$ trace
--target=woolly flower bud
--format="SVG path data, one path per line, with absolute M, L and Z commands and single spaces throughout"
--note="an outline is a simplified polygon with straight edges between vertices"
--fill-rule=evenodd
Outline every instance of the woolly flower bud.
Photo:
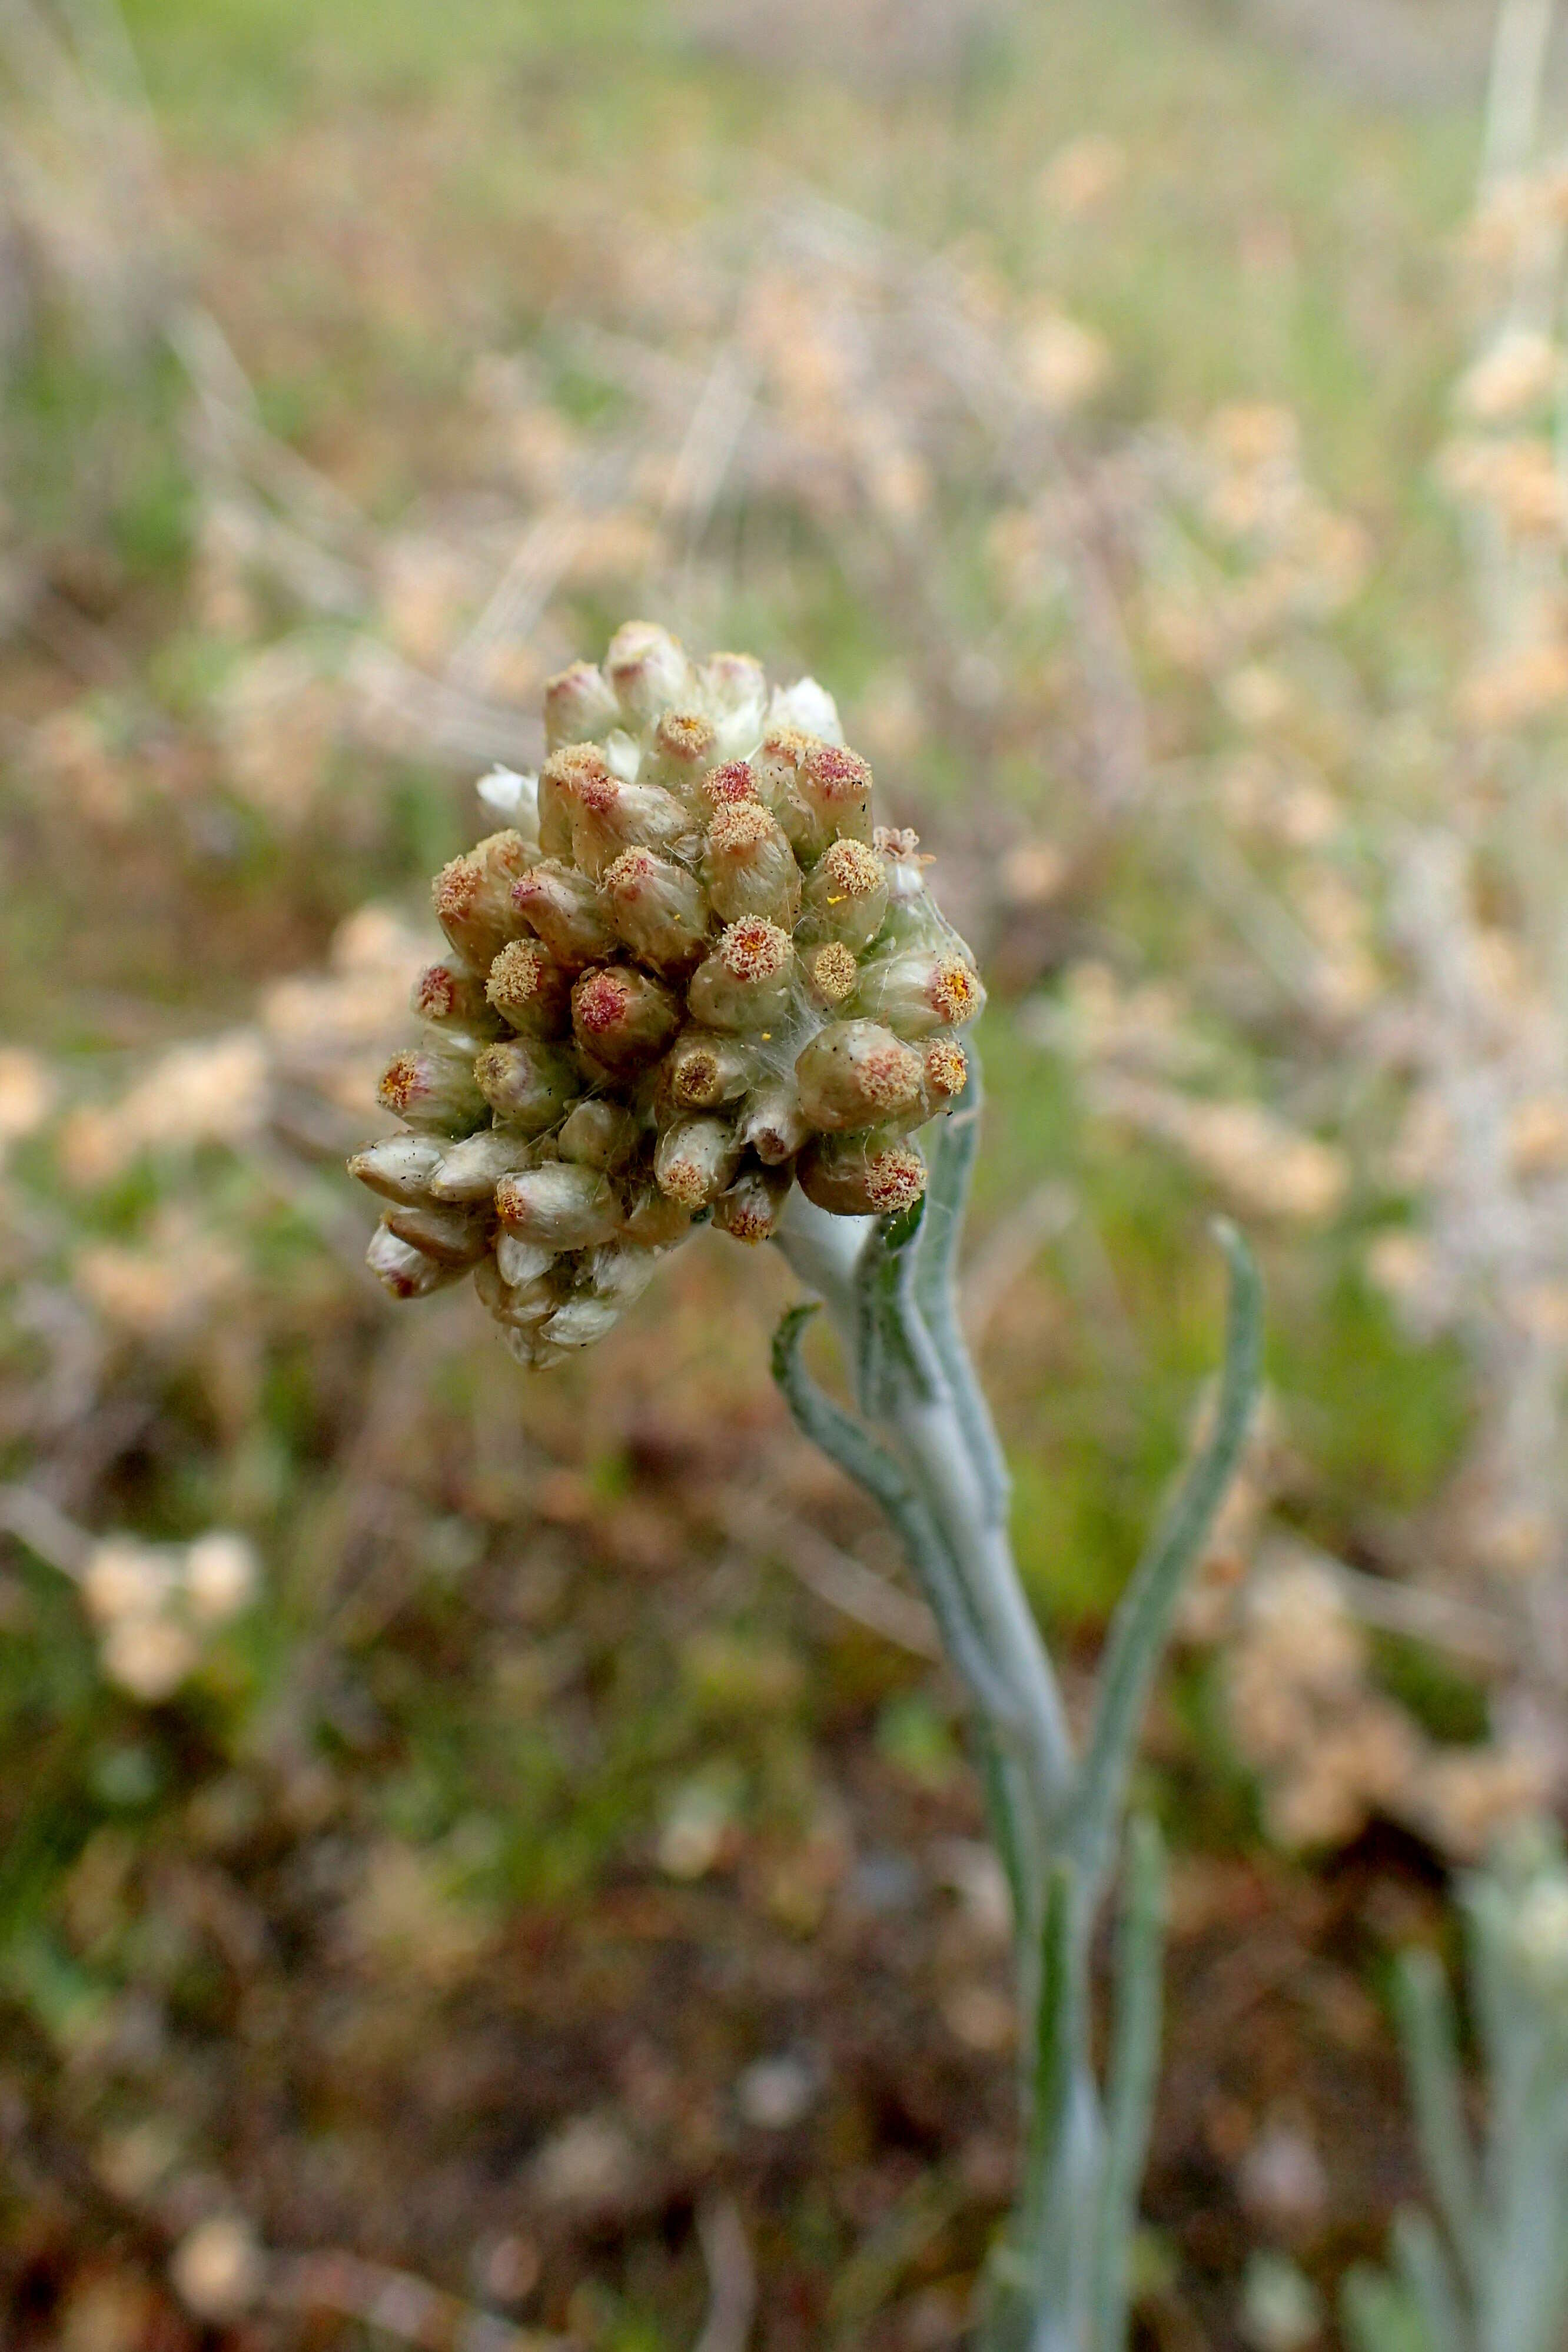
M 714 1204 L 713 1220 L 716 1225 L 737 1240 L 752 1246 L 772 1237 L 793 1181 L 787 1168 L 755 1166 L 745 1169 Z
M 696 697 L 697 682 L 690 661 L 678 641 L 658 625 L 635 621 L 624 625 L 612 640 L 604 667 L 624 713 L 636 722 L 654 719 L 671 708 L 689 708 Z
M 615 950 L 616 938 L 605 909 L 601 895 L 593 879 L 561 859 L 543 859 L 512 886 L 514 909 L 563 971 L 574 974 L 608 957 Z
M 762 734 L 767 703 L 767 684 L 762 666 L 751 656 L 721 652 L 710 657 L 699 672 L 701 704 L 716 724 L 719 756 L 723 760 L 753 748 Z
M 801 1052 L 795 1067 L 802 1110 L 812 1127 L 824 1131 L 848 1130 L 885 1123 L 921 1108 L 925 1073 L 922 1057 L 883 1025 L 862 1020 L 836 1023 L 822 1032 Z
M 579 868 L 598 881 L 626 847 L 644 846 L 662 852 L 686 848 L 692 835 L 692 819 L 679 800 L 657 783 L 627 782 L 609 774 L 585 776 L 577 784 L 572 803 L 571 832 L 573 855 Z
M 664 974 L 688 969 L 701 958 L 709 935 L 709 910 L 701 888 L 688 870 L 639 846 L 624 852 L 605 872 L 603 888 L 611 921 L 621 940 L 642 961 Z
M 972 965 L 961 955 L 916 947 L 875 959 L 863 967 L 853 1003 L 856 1013 L 885 1021 L 907 1036 L 921 1037 L 941 1027 L 964 1024 L 975 1018 L 984 1004 L 984 991 Z
M 909 1210 L 924 1194 L 926 1168 L 917 1150 L 888 1135 L 873 1131 L 821 1137 L 808 1147 L 798 1163 L 797 1173 L 803 1191 L 816 1205 L 836 1214 L 894 1214 Z
M 396 1056 L 383 1075 L 377 1093 L 382 1105 L 414 1129 L 452 1135 L 466 1133 L 479 1124 L 485 1112 L 485 1103 L 474 1076 L 474 1059 L 479 1041 L 467 1034 L 431 1031 L 427 1042 Z
M 724 1034 L 692 1027 L 683 1032 L 664 1059 L 660 1072 L 661 1086 L 669 1102 L 681 1110 L 708 1109 L 738 1097 L 747 1090 L 752 1073 L 752 1059 L 740 1041 Z
M 741 1148 L 731 1123 L 711 1116 L 698 1116 L 678 1121 L 660 1136 L 655 1156 L 655 1173 L 659 1189 L 669 1198 L 692 1212 L 710 1205 L 731 1182 L 740 1166 Z
M 499 1178 L 529 1165 L 531 1146 L 528 1135 L 514 1124 L 480 1130 L 447 1148 L 429 1187 L 434 1200 L 450 1204 L 490 1205 Z M 501 1051 L 528 1052 L 528 1048 L 519 1047 Z
M 385 1205 L 368 1263 L 395 1296 L 423 1297 L 472 1269 L 476 1289 L 520 1363 L 547 1366 L 600 1338 L 650 1281 L 658 1260 L 703 1223 L 748 1244 L 769 1238 L 796 1179 L 815 1203 L 837 1214 L 887 1214 L 920 1198 L 925 1170 L 907 1134 L 948 1107 L 965 1086 L 966 1060 L 954 1034 L 984 1002 L 970 956 L 936 908 L 915 835 L 873 829 L 870 768 L 846 744 L 832 699 L 811 680 L 772 691 L 751 656 L 721 653 L 699 667 L 664 629 L 636 622 L 618 631 L 601 667 L 576 662 L 545 688 L 546 757 L 537 781 L 497 770 L 480 793 L 503 826 L 437 877 L 436 906 L 454 952 L 418 982 L 419 1042 L 386 1072 L 381 1097 L 411 1131 L 371 1144 L 350 1166 Z
M 439 1265 L 466 1269 L 489 1252 L 491 1202 L 486 1197 L 477 1211 L 460 1206 L 437 1204 L 394 1205 L 384 1214 L 384 1229 Z
M 458 955 L 480 971 L 521 928 L 512 902 L 512 887 L 533 861 L 535 854 L 516 830 L 506 830 L 489 836 L 472 850 L 448 863 L 437 877 L 431 893 L 437 917 Z
M 463 1268 L 427 1254 L 421 1247 L 395 1236 L 384 1223 L 377 1229 L 366 1252 L 366 1265 L 393 1297 L 401 1300 L 423 1297 L 459 1277 Z
M 668 711 L 657 722 L 651 748 L 651 763 L 654 778 L 680 794 L 696 794 L 701 777 L 714 758 L 718 740 L 717 730 L 710 719 L 699 711 Z
M 516 1237 L 557 1251 L 579 1250 L 613 1238 L 620 1224 L 620 1207 L 609 1181 L 595 1171 L 563 1162 L 554 1162 L 502 1178 L 496 1187 L 495 1204 L 502 1222 Z
M 562 746 L 587 740 L 618 724 L 619 707 L 615 691 L 595 665 L 578 660 L 546 681 L 544 688 L 544 719 L 547 750 L 553 751 Z
M 517 1040 L 489 1045 L 474 1061 L 474 1076 L 497 1119 L 525 1135 L 539 1134 L 555 1124 L 583 1092 L 580 1075 L 571 1054 L 541 1043 Z M 469 1151 L 485 1139 L 469 1138 Z
M 555 1139 L 563 1160 L 601 1171 L 609 1171 L 630 1158 L 637 1149 L 640 1125 L 633 1111 L 603 1098 L 581 1100 L 563 1123 Z
M 717 809 L 707 834 L 702 869 L 711 904 L 722 920 L 731 923 L 750 916 L 787 928 L 794 927 L 801 904 L 801 877 L 791 845 L 780 824 L 758 799 L 738 799 Z
M 514 1031 L 531 1037 L 545 1038 L 558 1034 L 564 1025 L 569 989 L 568 976 L 542 947 L 531 940 L 516 940 L 506 944 L 491 963 L 487 987 L 489 1002 Z
M 574 1032 L 583 1051 L 612 1072 L 627 1072 L 655 1061 L 679 1025 L 679 1002 L 667 986 L 634 967 L 615 967 L 585 972 L 573 987 L 571 1003 Z
M 714 950 L 692 976 L 688 999 L 695 1017 L 712 1027 L 735 1031 L 763 1029 L 767 1023 L 782 1018 L 787 1007 L 795 956 L 789 934 L 771 921 L 749 917 L 729 926 Z
M 420 976 L 412 992 L 412 1008 L 419 1017 L 437 1025 L 463 1027 L 482 1035 L 493 1033 L 498 1025 L 487 998 L 485 978 L 454 963 L 437 963 L 427 968 Z
M 348 1172 L 377 1194 L 392 1201 L 414 1204 L 431 1198 L 433 1181 L 450 1146 L 438 1137 L 407 1134 L 391 1137 L 368 1147 L 348 1160 Z
M 832 845 L 814 869 L 805 887 L 801 935 L 813 940 L 839 941 L 857 953 L 877 937 L 888 912 L 889 886 L 887 864 L 875 850 L 858 841 L 845 840 Z

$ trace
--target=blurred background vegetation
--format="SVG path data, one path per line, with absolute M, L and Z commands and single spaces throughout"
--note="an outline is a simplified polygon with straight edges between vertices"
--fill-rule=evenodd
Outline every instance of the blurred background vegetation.
M 363 2342 L 635 2348 L 757 2347 L 954 2347 L 1012 2167 L 1005 1928 L 951 1686 L 881 1528 L 790 1433 L 765 1371 L 785 1271 L 704 1239 L 590 1360 L 537 1377 L 509 1361 L 465 1291 L 395 1313 L 360 1264 L 370 1222 L 344 1176 L 432 931 L 425 877 L 481 830 L 475 776 L 535 754 L 542 680 L 635 612 L 825 682 L 985 964 L 991 1107 L 965 1304 L 1013 1458 L 1020 1558 L 1073 1686 L 1193 1430 L 1218 1339 L 1212 1211 L 1240 1214 L 1269 1269 L 1272 1383 L 1264 1426 L 1194 1597 L 1145 1766 L 1177 1856 L 1172 2016 L 1140 2273 L 1140 2326 L 1163 2347 L 1334 2343 L 1336 2284 L 1415 2182 L 1384 2000 L 1395 1946 L 1452 1943 L 1447 1871 L 1564 1788 L 1568 1144 L 1559 756 L 1568 691 L 1557 74 L 1550 7 L 1256 0 L 580 1 L 6 0 L 0 16 L 0 2259 L 15 2343 L 85 2352 Z

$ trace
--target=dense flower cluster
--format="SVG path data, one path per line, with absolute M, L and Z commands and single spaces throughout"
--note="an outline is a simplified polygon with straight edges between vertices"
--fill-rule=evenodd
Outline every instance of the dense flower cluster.
M 468 1272 L 516 1356 L 539 1366 L 600 1338 L 647 1285 L 658 1258 L 708 1220 L 745 1243 L 769 1238 L 793 1181 L 824 1210 L 848 1214 L 900 1211 L 921 1196 L 926 1171 L 910 1135 L 960 1092 L 967 1066 L 955 1034 L 984 1003 L 972 956 L 931 899 L 915 835 L 873 827 L 869 766 L 844 743 L 832 699 L 811 680 L 772 692 L 753 658 L 723 653 L 698 667 L 662 628 L 633 622 L 616 633 L 602 667 L 576 662 L 546 687 L 547 757 L 538 779 L 498 772 L 480 791 L 506 824 L 437 877 L 433 899 L 452 953 L 416 985 L 421 1037 L 385 1071 L 380 1098 L 405 1128 L 356 1156 L 351 1171 L 387 1202 L 368 1263 L 396 1297 L 420 1297 Z

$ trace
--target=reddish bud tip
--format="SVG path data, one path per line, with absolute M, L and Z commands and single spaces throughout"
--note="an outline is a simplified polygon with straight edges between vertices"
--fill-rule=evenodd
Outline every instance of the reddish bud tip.
M 589 1040 L 611 1033 L 626 1019 L 632 1002 L 632 990 L 625 975 L 616 971 L 605 970 L 591 972 L 579 981 L 573 993 L 574 1022 Z
M 755 780 L 750 763 L 744 760 L 735 760 L 716 768 L 703 779 L 700 788 L 702 795 L 717 810 L 738 803 L 757 801 Z
M 861 799 L 872 790 L 872 774 L 869 765 L 861 756 L 847 748 L 819 742 L 813 745 L 802 761 L 803 772 L 821 802 L 827 804 Z

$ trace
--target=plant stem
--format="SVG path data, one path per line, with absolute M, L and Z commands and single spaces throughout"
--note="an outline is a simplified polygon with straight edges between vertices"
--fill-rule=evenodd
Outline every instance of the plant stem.
M 1135 2221 L 1157 2068 L 1161 1910 L 1159 1844 L 1150 1824 L 1136 1832 L 1119 1970 L 1110 2084 L 1103 2103 L 1090 2053 L 1090 1948 L 1099 1903 L 1118 1848 L 1125 1793 L 1148 1697 L 1185 1575 L 1200 1549 L 1244 1444 L 1259 1375 L 1261 1296 L 1248 1253 L 1230 1227 L 1219 1229 L 1233 1276 L 1226 1363 L 1212 1431 L 1131 1581 L 1110 1629 L 1086 1756 L 1075 1757 L 1054 1670 L 1018 1575 L 1008 1533 L 1005 1460 L 961 1332 L 952 1277 L 975 1148 L 981 1097 L 974 1064 L 966 1091 L 938 1136 L 924 1207 L 903 1220 L 833 1218 L 794 1192 L 777 1240 L 794 1269 L 826 1304 L 851 1370 L 863 1420 L 837 1406 L 809 1378 L 800 1354 L 809 1307 L 786 1315 L 774 1345 L 774 1372 L 799 1424 L 889 1515 L 931 1603 L 970 1702 L 993 1824 L 1013 1893 L 1021 2017 L 1020 2101 L 1026 2154 L 1019 2199 L 990 2265 L 975 2352 L 1123 2352 L 1128 2244 Z

